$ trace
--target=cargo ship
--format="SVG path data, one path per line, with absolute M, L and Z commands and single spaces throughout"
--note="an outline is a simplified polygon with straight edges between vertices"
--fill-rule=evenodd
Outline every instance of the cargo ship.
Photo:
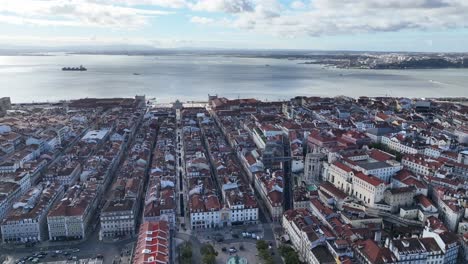
M 62 71 L 87 71 L 87 69 L 81 65 L 78 67 L 64 67 L 63 66 Z

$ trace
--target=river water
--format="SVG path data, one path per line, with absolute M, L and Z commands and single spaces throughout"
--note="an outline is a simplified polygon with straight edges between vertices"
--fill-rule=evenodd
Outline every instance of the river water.
M 295 60 L 198 55 L 133 56 L 117 55 L 73 55 L 62 54 L 51 56 L 0 56 L 0 96 L 10 96 L 13 102 L 39 102 L 90 97 L 132 97 L 138 94 L 144 94 L 148 97 L 156 97 L 159 102 L 168 102 L 176 99 L 187 100 L 206 100 L 208 94 L 216 94 L 232 98 L 252 97 L 263 100 L 287 99 L 297 95 L 316 96 L 327 96 L 344 95 L 356 97 L 363 95 L 370 96 L 434 97 L 457 96 L 468 96 L 468 69 L 406 70 L 367 70 L 327 68 L 319 65 L 300 64 Z M 80 64 L 89 69 L 85 72 L 61 72 L 62 67 L 78 67 Z

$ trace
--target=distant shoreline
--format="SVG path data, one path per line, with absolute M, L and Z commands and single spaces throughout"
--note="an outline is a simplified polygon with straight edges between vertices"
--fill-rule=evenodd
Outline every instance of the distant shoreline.
M 206 57 L 217 56 L 242 58 L 277 59 L 281 60 L 300 61 L 296 64 L 307 65 L 317 65 L 340 69 L 398 70 L 451 69 L 464 69 L 468 68 L 468 53 L 407 53 L 363 52 L 323 52 L 319 53 L 277 52 L 272 51 L 268 52 L 238 51 L 201 51 L 179 50 L 164 50 L 160 51 L 131 51 L 127 52 L 117 51 L 89 51 L 57 52 L 23 52 L 2 54 L 0 50 L 0 56 L 33 56 L 42 57 L 80 55 L 103 56 L 101 55 L 128 56 L 204 56 Z
M 43 102 L 21 102 L 13 103 L 12 101 L 12 106 L 18 106 L 51 105 L 57 105 L 67 103 L 85 98 L 71 98 L 69 99 L 65 99 L 53 101 Z M 433 100 L 440 101 L 461 103 L 468 102 L 468 97 L 458 96 L 452 97 L 420 97 L 422 98 L 414 97 L 408 99 L 421 99 L 423 98 L 427 100 Z M 191 103 L 195 104 L 200 103 L 207 103 L 206 101 L 192 100 L 188 100 L 181 103 Z M 359 95 L 359 96 L 352 97 L 356 99 L 362 97 L 374 98 L 378 98 L 382 96 L 371 96 Z M 108 99 L 113 97 L 107 97 L 92 97 L 98 99 Z M 403 96 L 396 97 L 392 96 L 385 96 L 391 98 L 408 98 Z M 332 98 L 341 96 L 328 96 Z M 147 99 L 151 101 L 156 99 Z M 116 97 L 114 98 L 121 98 L 121 97 Z M 128 97 L 122 97 L 123 99 Z M 166 103 L 165 101 L 160 103 Z M 323 97 L 328 97 L 326 96 L 320 96 Z M 233 97 L 232 99 L 237 99 Z M 91 97 L 87 99 L 92 99 Z M 172 101 L 168 103 L 173 103 Z M 303 96 L 306 97 L 308 96 Z

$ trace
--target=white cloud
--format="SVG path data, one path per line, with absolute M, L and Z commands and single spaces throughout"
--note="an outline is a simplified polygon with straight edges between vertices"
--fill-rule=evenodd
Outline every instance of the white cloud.
M 387 0 L 383 1 L 377 0 L 316 0 L 308 2 L 302 1 L 304 8 L 294 8 L 303 6 L 297 3 L 292 6 L 286 8 L 274 0 L 254 0 L 254 12 L 238 14 L 231 24 L 238 28 L 281 36 L 292 36 L 308 35 L 313 36 L 378 32 L 398 31 L 408 29 L 426 30 L 468 27 L 468 0 Z
M 27 25 L 48 26 L 82 26 L 82 24 L 77 22 L 62 20 L 54 20 L 40 19 L 24 18 L 16 16 L 6 15 L 0 15 L 0 22 L 3 23 L 13 24 L 20 25 Z
M 300 1 L 295 1 L 291 3 L 291 8 L 294 9 L 302 9 L 306 8 L 306 6 L 304 2 Z
M 249 12 L 253 10 L 253 5 L 251 1 L 247 0 L 199 0 L 194 3 L 191 6 L 192 9 L 198 11 L 219 12 L 232 13 L 236 13 Z
M 209 24 L 214 22 L 214 20 L 210 18 L 204 17 L 195 16 L 191 17 L 190 21 L 191 23 L 200 24 Z
M 190 22 L 201 24 L 208 24 L 216 22 L 223 26 L 261 33 L 290 37 L 305 35 L 313 36 L 396 31 L 408 29 L 427 30 L 468 27 L 468 0 L 312 0 L 296 0 L 288 5 L 284 5 L 278 0 L 0 0 L 0 23 L 69 26 L 76 26 L 134 28 L 146 25 L 152 17 L 174 13 L 191 17 Z M 199 12 L 209 12 L 224 13 L 225 16 L 215 21 L 200 14 Z M 158 10 L 160 7 L 165 9 L 172 12 Z
M 170 12 L 164 11 L 143 9 L 105 4 L 100 4 L 88 1 L 80 0 L 48 0 L 44 1 L 30 0 L 17 1 L 9 0 L 2 0 L 0 7 L 0 15 L 2 15 L 2 22 L 14 24 L 32 24 L 41 25 L 84 26 L 115 27 L 138 27 L 146 24 L 148 17 L 170 14 Z
M 111 4 L 120 4 L 130 6 L 144 5 L 153 6 L 165 7 L 172 8 L 182 8 L 187 7 L 189 6 L 189 2 L 184 0 L 87 0 L 90 2 L 100 3 Z

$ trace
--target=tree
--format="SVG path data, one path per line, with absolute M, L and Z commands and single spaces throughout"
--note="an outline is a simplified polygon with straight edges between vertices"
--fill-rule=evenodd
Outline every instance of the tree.
M 200 252 L 202 255 L 202 262 L 206 264 L 215 264 L 216 262 L 216 257 L 218 254 L 219 253 L 215 251 L 214 247 L 210 244 L 205 244 L 200 248 Z
M 185 243 L 181 246 L 180 261 L 183 264 L 190 264 L 192 261 L 192 247 L 190 243 Z
M 268 249 L 268 244 L 266 241 L 262 240 L 258 240 L 256 244 L 257 249 L 259 253 L 259 256 L 263 259 L 265 264 L 274 264 L 273 258 L 272 257 Z
M 209 254 L 217 256 L 217 253 L 212 245 L 207 243 L 208 244 L 205 244 L 201 247 L 200 252 L 203 255 L 207 255 Z
M 205 254 L 207 255 L 203 255 L 202 260 L 203 263 L 206 264 L 216 264 L 216 256 L 212 254 Z
M 298 256 L 296 252 L 290 252 L 283 256 L 285 260 L 285 264 L 300 264 L 300 261 Z
M 268 249 L 268 245 L 266 241 L 262 240 L 258 240 L 256 243 L 257 250 L 259 250 L 259 251 Z
M 298 255 L 296 251 L 292 248 L 291 247 L 282 245 L 279 249 L 280 253 L 285 260 L 285 264 L 300 264 L 299 256 Z

